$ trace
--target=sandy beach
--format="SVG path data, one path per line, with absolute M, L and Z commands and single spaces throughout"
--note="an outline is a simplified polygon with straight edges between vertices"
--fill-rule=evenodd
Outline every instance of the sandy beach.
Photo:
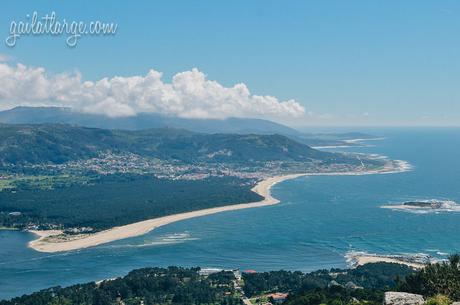
M 257 202 L 224 206 L 171 215 L 147 220 L 127 225 L 116 227 L 93 234 L 80 235 L 69 238 L 62 236 L 62 231 L 57 230 L 41 231 L 31 231 L 32 233 L 37 234 L 39 238 L 30 242 L 29 247 L 41 252 L 58 252 L 74 250 L 90 247 L 118 240 L 145 234 L 159 227 L 175 222 L 191 218 L 204 216 L 221 212 L 251 208 L 273 205 L 279 203 L 277 199 L 272 197 L 270 193 L 270 188 L 275 184 L 288 179 L 296 178 L 306 174 L 293 174 L 291 175 L 277 176 L 260 181 L 252 190 L 265 198 L 261 201 Z
M 312 146 L 312 148 L 317 149 L 327 149 L 342 148 L 346 148 L 367 147 L 371 147 L 374 145 L 366 144 L 362 143 L 362 142 L 383 140 L 386 138 L 380 137 L 378 138 L 359 139 L 355 139 L 341 140 L 341 141 L 349 145 L 334 145 L 316 146 Z
M 261 207 L 277 204 L 279 200 L 271 196 L 270 188 L 277 183 L 302 176 L 333 175 L 356 175 L 379 174 L 403 172 L 411 169 L 411 167 L 407 162 L 399 160 L 395 160 L 393 165 L 384 167 L 378 170 L 349 172 L 334 172 L 314 173 L 292 174 L 279 176 L 268 178 L 257 183 L 251 190 L 265 198 L 257 202 L 229 205 L 165 216 L 117 227 L 91 234 L 84 234 L 72 236 L 64 235 L 60 230 L 38 231 L 30 231 L 38 236 L 38 239 L 29 242 L 28 246 L 33 249 L 42 252 L 60 252 L 81 249 L 91 247 L 110 242 L 127 238 L 143 235 L 159 227 L 175 222 L 196 217 L 204 216 L 227 211 Z
M 374 263 L 384 262 L 389 263 L 393 263 L 405 265 L 417 269 L 421 269 L 425 267 L 425 264 L 413 262 L 411 262 L 398 258 L 388 257 L 384 256 L 364 255 L 358 255 L 353 258 L 354 262 L 353 267 L 361 266 L 365 264 Z

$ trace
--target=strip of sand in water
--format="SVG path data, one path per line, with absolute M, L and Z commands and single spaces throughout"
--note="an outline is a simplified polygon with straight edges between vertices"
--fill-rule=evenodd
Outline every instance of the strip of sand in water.
M 415 269 L 421 269 L 425 267 L 426 263 L 416 259 L 410 257 L 406 257 L 391 255 L 386 256 L 384 255 L 376 255 L 364 253 L 360 253 L 350 254 L 349 252 L 346 256 L 349 263 L 351 267 L 355 268 L 366 264 L 375 263 L 392 263 L 404 265 L 408 266 Z
M 252 190 L 265 198 L 262 201 L 249 203 L 231 205 L 205 209 L 160 217 L 113 228 L 92 234 L 73 236 L 63 236 L 63 232 L 58 230 L 34 231 L 29 231 L 39 236 L 39 238 L 30 242 L 29 247 L 41 252 L 59 252 L 80 249 L 95 246 L 113 241 L 141 235 L 145 234 L 159 227 L 175 222 L 191 218 L 198 217 L 228 211 L 259 207 L 273 205 L 280 202 L 271 196 L 270 191 L 271 186 L 282 181 L 295 178 L 304 174 L 293 174 L 291 175 L 277 176 L 260 181 Z
M 278 204 L 279 200 L 271 196 L 270 190 L 272 186 L 280 182 L 302 176 L 333 175 L 356 175 L 379 174 L 394 173 L 407 171 L 412 168 L 407 162 L 399 160 L 395 160 L 393 166 L 386 166 L 380 169 L 367 171 L 343 172 L 328 172 L 293 174 L 279 176 L 268 178 L 257 183 L 251 190 L 265 198 L 258 202 L 238 204 L 205 209 L 165 216 L 116 227 L 92 234 L 83 234 L 74 236 L 62 234 L 64 232 L 57 230 L 29 231 L 39 236 L 39 238 L 30 242 L 28 246 L 37 251 L 51 253 L 81 249 L 95 246 L 127 238 L 143 235 L 159 227 L 175 222 L 196 217 L 200 217 L 222 212 L 268 206 Z

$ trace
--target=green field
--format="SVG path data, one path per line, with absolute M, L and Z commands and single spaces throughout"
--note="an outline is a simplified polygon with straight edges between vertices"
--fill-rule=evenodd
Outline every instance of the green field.
M 44 175 L 30 176 L 32 175 L 25 175 L 23 176 L 18 176 L 10 179 L 0 180 L 0 192 L 5 190 L 18 189 L 29 189 L 50 190 L 55 188 L 59 188 L 76 184 L 81 185 L 89 183 L 90 177 L 84 176 L 58 175 L 54 176 Z

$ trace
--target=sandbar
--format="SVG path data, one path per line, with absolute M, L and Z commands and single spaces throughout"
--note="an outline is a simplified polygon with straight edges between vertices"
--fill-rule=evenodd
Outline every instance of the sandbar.
M 270 190 L 272 186 L 280 182 L 302 176 L 335 175 L 357 175 L 380 174 L 403 172 L 411 169 L 410 163 L 400 160 L 394 160 L 390 165 L 374 170 L 347 172 L 329 172 L 307 173 L 300 173 L 276 176 L 265 179 L 257 183 L 251 190 L 265 198 L 257 202 L 237 204 L 217 207 L 176 214 L 150 219 L 126 225 L 114 227 L 110 229 L 91 234 L 65 235 L 62 231 L 56 230 L 29 231 L 39 236 L 38 238 L 29 242 L 28 246 L 37 251 L 50 253 L 76 250 L 95 246 L 119 240 L 142 235 L 147 233 L 157 228 L 171 223 L 196 217 L 200 217 L 217 213 L 252 208 L 268 206 L 278 204 L 279 200 L 271 196 Z

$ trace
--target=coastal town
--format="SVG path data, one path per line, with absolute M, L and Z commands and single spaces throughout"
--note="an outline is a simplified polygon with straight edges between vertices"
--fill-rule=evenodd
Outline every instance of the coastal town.
M 34 172 L 37 177 L 54 176 L 58 178 L 69 176 L 76 177 L 94 174 L 102 175 L 125 174 L 152 175 L 159 179 L 180 180 L 201 180 L 210 177 L 223 177 L 228 176 L 246 179 L 262 179 L 271 176 L 294 173 L 312 173 L 363 172 L 391 166 L 398 166 L 393 161 L 377 155 L 347 154 L 348 157 L 357 159 L 356 163 L 327 163 L 312 159 L 310 162 L 286 161 L 257 161 L 241 163 L 229 162 L 198 162 L 188 163 L 177 160 L 165 160 L 143 156 L 132 153 L 116 153 L 109 151 L 105 151 L 92 158 L 76 160 L 58 164 L 50 163 L 42 163 L 21 165 L 21 172 Z M 28 181 L 23 177 L 33 176 L 18 173 L 18 167 L 11 165 L 3 165 L 3 171 L 0 175 L 0 190 L 7 187 L 12 180 L 20 179 L 24 182 Z
M 229 272 L 233 273 L 234 277 L 232 281 L 232 285 L 237 295 L 241 300 L 244 305 L 269 305 L 282 304 L 287 298 L 289 294 L 288 292 L 268 292 L 260 295 L 252 296 L 249 299 L 246 295 L 243 288 L 244 284 L 242 273 L 249 275 L 258 273 L 256 270 L 250 269 L 240 271 L 240 269 L 231 269 L 229 270 L 217 268 L 201 268 L 198 273 L 202 276 L 206 277 L 212 274 L 223 272 Z M 225 293 L 229 294 L 232 292 L 227 292 Z

